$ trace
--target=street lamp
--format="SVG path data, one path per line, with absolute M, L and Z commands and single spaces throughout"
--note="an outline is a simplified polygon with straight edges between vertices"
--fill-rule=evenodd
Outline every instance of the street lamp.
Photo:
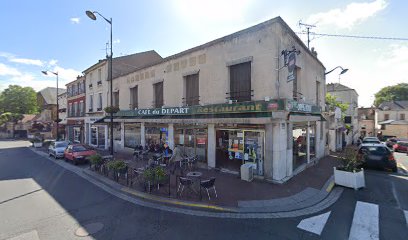
M 97 14 L 110 24 L 110 49 L 109 66 L 109 70 L 110 90 L 110 106 L 113 107 L 113 83 L 112 78 L 113 80 L 112 74 L 113 70 L 112 68 L 113 54 L 112 27 L 112 18 L 108 19 L 106 18 L 98 12 L 96 11 L 92 11 L 86 10 L 86 14 L 90 19 L 95 20 L 97 19 L 95 14 Z M 110 152 L 113 157 L 113 111 L 110 111 L 110 136 L 111 134 L 110 141 Z
M 349 69 L 345 68 L 347 69 L 342 68 L 344 67 L 338 66 L 329 71 L 324 74 L 326 75 L 332 72 L 338 68 L 340 68 L 342 70 L 339 75 L 341 75 L 347 72 Z
M 56 98 L 57 112 L 56 110 L 57 114 L 57 119 L 55 120 L 56 124 L 57 134 L 56 139 L 58 142 L 59 138 L 59 105 L 58 94 L 59 96 L 58 91 L 58 72 L 54 72 L 47 70 L 43 70 L 45 71 L 41 71 L 44 75 L 48 75 L 48 73 L 52 73 L 52 74 L 56 75 L 57 83 Z

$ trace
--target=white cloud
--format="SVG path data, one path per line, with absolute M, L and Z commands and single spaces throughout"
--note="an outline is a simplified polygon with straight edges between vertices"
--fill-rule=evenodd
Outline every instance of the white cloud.
M 20 76 L 23 74 L 15 68 L 8 66 L 2 63 L 0 63 L 0 76 Z
M 41 60 L 35 59 L 19 58 L 9 58 L 9 61 L 12 62 L 24 64 L 28 65 L 43 66 L 44 64 Z
M 75 18 L 70 18 L 71 23 L 75 24 L 79 24 L 80 22 L 80 18 L 74 17 Z
M 51 66 L 55 66 L 57 64 L 58 60 L 53 59 L 51 60 L 47 63 Z
M 117 39 L 112 42 L 115 44 L 116 44 L 120 43 L 120 39 Z
M 392 67 L 399 66 L 403 67 L 402 71 L 405 71 L 408 67 L 408 45 L 401 45 L 393 44 L 388 47 L 388 50 L 384 51 L 384 52 L 378 60 L 376 64 L 380 67 Z
M 333 25 L 339 28 L 346 28 L 350 29 L 356 24 L 360 23 L 369 18 L 373 16 L 380 11 L 386 8 L 388 4 L 386 0 L 376 0 L 372 2 L 366 2 L 358 3 L 354 2 L 349 4 L 343 9 L 338 8 L 330 10 L 326 12 L 316 13 L 318 14 L 311 15 L 307 21 L 309 23 L 315 23 L 319 25 Z

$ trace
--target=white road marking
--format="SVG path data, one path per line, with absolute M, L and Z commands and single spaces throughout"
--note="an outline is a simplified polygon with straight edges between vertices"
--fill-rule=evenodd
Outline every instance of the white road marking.
M 306 231 L 314 233 L 318 235 L 320 235 L 330 215 L 331 211 L 328 212 L 320 215 L 319 215 L 305 219 L 304 219 L 299 223 L 297 227 Z
M 404 210 L 404 213 L 406 221 L 407 226 L 408 228 L 408 210 Z
M 375 204 L 357 201 L 355 209 L 351 228 L 349 238 L 349 240 L 359 240 L 363 239 L 368 240 L 379 240 L 379 207 Z
M 9 240 L 40 240 L 40 239 L 36 230 L 34 230 L 29 232 L 28 232 L 17 236 L 12 238 L 7 239 Z

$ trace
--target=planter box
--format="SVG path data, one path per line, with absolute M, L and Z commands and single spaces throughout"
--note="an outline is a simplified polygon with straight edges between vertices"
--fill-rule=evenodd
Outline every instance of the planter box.
M 34 142 L 33 145 L 34 147 L 39 148 L 43 146 L 43 143 L 41 142 Z
M 335 184 L 351 188 L 358 189 L 364 187 L 365 187 L 365 182 L 364 169 L 360 169 L 362 170 L 358 172 L 349 172 L 341 170 L 337 170 L 335 166 L 334 168 L 334 178 Z

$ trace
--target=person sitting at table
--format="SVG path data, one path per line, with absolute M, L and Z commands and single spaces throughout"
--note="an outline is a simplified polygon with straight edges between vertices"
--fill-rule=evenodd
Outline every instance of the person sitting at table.
M 176 170 L 177 166 L 180 166 L 180 162 L 185 156 L 185 154 L 181 144 L 177 144 L 174 149 L 171 157 L 169 160 L 169 162 L 171 174 L 174 174 L 175 170 Z
M 169 147 L 167 143 L 165 143 L 163 149 L 163 159 L 165 164 L 168 164 L 168 161 L 172 153 L 172 151 Z

